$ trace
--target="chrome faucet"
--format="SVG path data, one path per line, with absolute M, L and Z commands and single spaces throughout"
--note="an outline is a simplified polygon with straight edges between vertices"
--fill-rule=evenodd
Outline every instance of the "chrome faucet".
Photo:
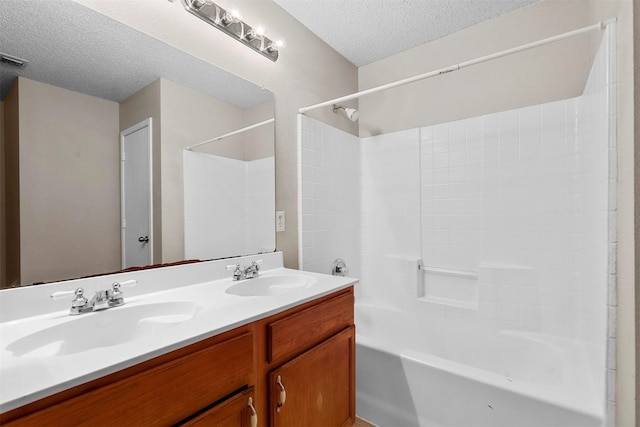
M 236 281 L 254 278 L 259 276 L 260 265 L 263 261 L 258 259 L 257 261 L 253 261 L 251 265 L 247 267 L 242 267 L 238 264 L 227 265 L 226 270 L 234 270 L 232 280 Z
M 123 305 L 124 303 L 123 292 L 119 289 L 124 286 L 128 287 L 133 286 L 137 283 L 137 279 L 120 282 L 114 282 L 111 289 L 97 291 L 90 301 L 84 295 L 84 288 L 78 288 L 73 291 L 68 291 L 56 292 L 51 295 L 51 298 L 56 299 L 62 298 L 72 294 L 75 296 L 71 304 L 70 315 L 77 315 L 106 309 Z

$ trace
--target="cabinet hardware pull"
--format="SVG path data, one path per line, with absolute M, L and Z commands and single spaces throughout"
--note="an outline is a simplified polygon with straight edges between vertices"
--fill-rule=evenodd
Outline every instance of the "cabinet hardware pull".
M 279 398 L 279 403 L 278 403 L 275 411 L 280 412 L 281 407 L 285 404 L 286 398 L 286 391 L 284 385 L 282 384 L 281 377 L 277 376 L 276 382 L 280 387 L 281 388 Z
M 252 398 L 250 397 L 249 396 L 247 405 L 251 410 L 251 427 L 257 427 L 258 418 L 257 417 L 257 413 L 255 409 L 252 404 Z

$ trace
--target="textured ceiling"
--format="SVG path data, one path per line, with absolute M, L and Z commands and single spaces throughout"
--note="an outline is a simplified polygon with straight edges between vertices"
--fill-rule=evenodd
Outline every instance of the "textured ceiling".
M 18 75 L 46 83 L 102 98 L 120 102 L 158 78 L 162 77 L 244 108 L 252 106 L 272 98 L 270 92 L 155 39 L 70 0 L 27 1 L 23 0 L 0 0 L 0 52 L 28 60 L 28 64 L 21 69 L 0 62 L 0 99 L 4 99 L 7 91 Z
M 273 0 L 280 6 L 348 60 L 359 67 L 447 35 L 481 22 L 501 15 L 540 0 Z

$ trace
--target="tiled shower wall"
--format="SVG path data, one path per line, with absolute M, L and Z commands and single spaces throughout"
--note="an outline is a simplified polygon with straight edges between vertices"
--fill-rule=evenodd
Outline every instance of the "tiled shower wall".
M 499 329 L 515 329 L 578 337 L 583 319 L 604 319 L 604 315 L 584 316 L 586 289 L 605 290 L 605 286 L 591 286 L 589 282 L 606 283 L 607 256 L 606 251 L 608 162 L 607 143 L 596 144 L 597 132 L 585 132 L 584 138 L 579 141 L 582 111 L 589 109 L 589 99 L 581 98 L 560 101 L 421 129 L 422 257 L 426 265 L 452 272 L 477 272 L 476 286 L 469 286 L 464 301 L 472 302 L 478 315 L 495 320 Z M 441 303 L 456 303 L 455 283 L 450 283 L 451 291 L 434 290 Z M 438 274 L 426 275 L 425 296 L 431 296 L 430 283 L 438 281 Z
M 610 53 L 612 30 L 608 29 L 594 64 L 583 96 L 444 124 L 361 139 L 359 152 L 353 146 L 359 139 L 302 116 L 302 268 L 325 272 L 327 263 L 348 248 L 359 252 L 361 268 L 358 302 L 371 301 L 400 309 L 412 323 L 434 322 L 471 328 L 484 327 L 539 332 L 578 339 L 586 345 L 596 391 L 608 392 L 608 420 L 612 423 L 615 333 L 615 179 L 615 135 L 609 133 L 615 120 L 612 60 Z M 323 202 L 314 204 L 342 188 L 341 198 L 351 204 L 338 222 L 333 223 Z M 313 169 L 326 167 L 339 162 L 341 170 L 360 170 L 360 175 L 342 175 L 339 185 L 331 173 L 323 175 Z M 359 198 L 360 213 L 353 215 L 353 202 Z M 333 238 L 320 242 L 314 239 L 319 233 Z M 607 388 L 602 373 L 609 367 Z M 348 163 L 340 147 L 349 152 Z M 455 331 L 450 331 L 450 339 L 456 339 Z M 341 233 L 332 234 L 345 223 Z M 315 213 L 326 217 L 317 221 Z
M 359 138 L 306 117 L 301 117 L 301 130 L 302 134 L 300 151 L 301 171 L 301 210 L 300 257 L 302 270 L 330 274 L 333 263 L 338 257 L 345 260 L 351 277 L 360 277 L 360 147 Z

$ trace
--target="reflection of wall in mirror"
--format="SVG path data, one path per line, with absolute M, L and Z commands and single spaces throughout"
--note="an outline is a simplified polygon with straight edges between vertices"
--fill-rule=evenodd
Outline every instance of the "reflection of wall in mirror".
M 119 208 L 120 204 L 118 130 L 118 104 L 116 103 L 23 78 L 19 78 L 5 99 L 5 114 L 7 154 L 6 202 L 7 208 L 7 281 L 9 285 L 34 283 L 72 277 L 117 269 L 120 263 Z

